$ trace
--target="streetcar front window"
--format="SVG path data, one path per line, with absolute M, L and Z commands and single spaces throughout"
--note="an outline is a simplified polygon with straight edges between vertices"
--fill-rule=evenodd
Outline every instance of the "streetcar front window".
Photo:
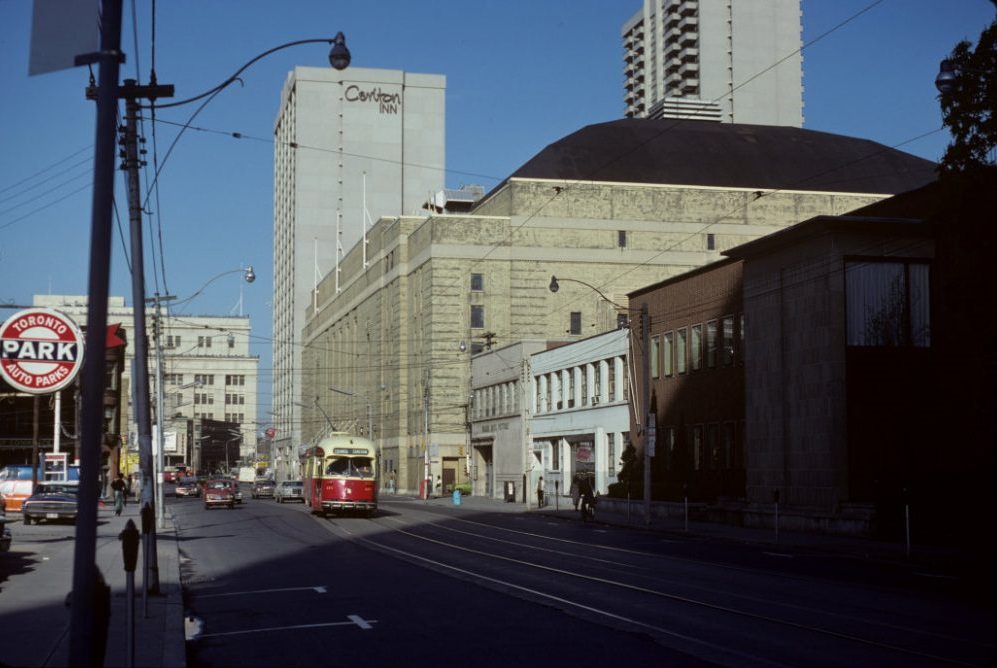
M 373 476 L 372 459 L 365 457 L 342 457 L 331 460 L 326 469 L 326 475 L 367 478 Z

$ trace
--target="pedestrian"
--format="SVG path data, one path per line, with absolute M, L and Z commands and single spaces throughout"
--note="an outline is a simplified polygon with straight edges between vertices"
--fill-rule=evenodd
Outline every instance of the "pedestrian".
M 578 506 L 580 498 L 579 477 L 577 474 L 572 479 L 570 490 L 570 494 L 573 504 L 575 510 L 578 510 Z
M 395 494 L 396 488 L 396 475 L 394 470 L 391 470 L 389 477 L 389 494 Z
M 538 508 L 544 506 L 544 499 L 543 478 L 541 475 L 538 480 L 537 488 L 536 492 L 538 501 Z
M 437 476 L 435 490 L 436 488 L 436 496 L 439 497 L 442 495 L 442 480 L 440 475 Z
M 114 500 L 114 511 L 116 516 L 120 516 L 124 507 L 124 497 L 126 485 L 122 476 L 119 472 L 117 476 L 111 484 L 111 488 L 113 492 Z

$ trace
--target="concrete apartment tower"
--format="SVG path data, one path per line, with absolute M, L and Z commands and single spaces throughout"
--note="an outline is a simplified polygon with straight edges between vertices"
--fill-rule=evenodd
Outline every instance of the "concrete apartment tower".
M 301 66 L 289 73 L 282 91 L 280 109 L 274 125 L 274 181 L 273 406 L 276 448 L 289 460 L 296 460 L 300 443 L 302 404 L 314 405 L 315 397 L 302 397 L 301 332 L 306 307 L 318 302 L 317 287 L 322 276 L 338 271 L 338 260 L 355 245 L 366 242 L 366 231 L 382 216 L 410 215 L 421 210 L 424 203 L 444 185 L 445 147 L 445 76 L 353 67 L 342 71 Z
M 735 1 L 731 0 L 644 0 L 643 5 L 622 27 L 625 85 L 625 118 L 691 118 L 732 123 L 802 127 L 803 122 L 800 0 Z

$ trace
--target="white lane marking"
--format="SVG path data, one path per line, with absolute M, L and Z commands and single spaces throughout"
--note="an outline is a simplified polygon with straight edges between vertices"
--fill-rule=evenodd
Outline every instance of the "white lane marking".
M 377 623 L 379 620 L 361 620 L 358 622 L 359 617 L 355 615 L 351 615 L 349 621 L 341 622 L 334 622 L 310 624 L 276 627 L 261 628 L 227 632 L 209 633 L 200 635 L 197 639 L 215 637 L 239 635 L 264 632 L 277 631 L 344 626 L 357 626 L 365 630 L 373 628 L 371 625 Z
M 369 630 L 373 628 L 369 622 L 358 615 L 348 615 L 348 619 L 349 619 L 353 622 L 359 627 L 364 630 Z
M 767 552 L 767 551 L 762 553 L 765 555 L 782 558 L 791 559 L 795 558 L 794 555 L 785 553 Z
M 255 590 L 236 592 L 231 592 L 212 594 L 201 594 L 197 595 L 197 599 L 208 598 L 262 594 L 268 593 L 294 591 L 305 591 L 310 590 L 320 594 L 326 594 L 327 590 L 326 586 L 309 586 L 307 587 L 298 587 Z

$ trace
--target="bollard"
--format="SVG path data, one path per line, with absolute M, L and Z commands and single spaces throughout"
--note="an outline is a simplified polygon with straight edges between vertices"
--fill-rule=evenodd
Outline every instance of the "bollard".
M 688 533 L 688 519 L 689 515 L 688 508 L 688 485 L 684 483 L 683 487 L 684 507 L 684 531 Z
M 127 599 L 126 616 L 127 653 L 129 668 L 133 668 L 135 664 L 135 646 L 134 642 L 135 628 L 134 605 L 134 573 L 137 561 L 140 534 L 133 521 L 129 519 L 126 524 L 125 529 L 118 535 L 122 545 L 124 568 L 126 572 L 126 595 Z
M 775 536 L 775 542 L 778 543 L 779 541 L 779 510 L 780 492 L 778 489 L 773 491 L 773 496 L 775 515 L 774 514 Z

